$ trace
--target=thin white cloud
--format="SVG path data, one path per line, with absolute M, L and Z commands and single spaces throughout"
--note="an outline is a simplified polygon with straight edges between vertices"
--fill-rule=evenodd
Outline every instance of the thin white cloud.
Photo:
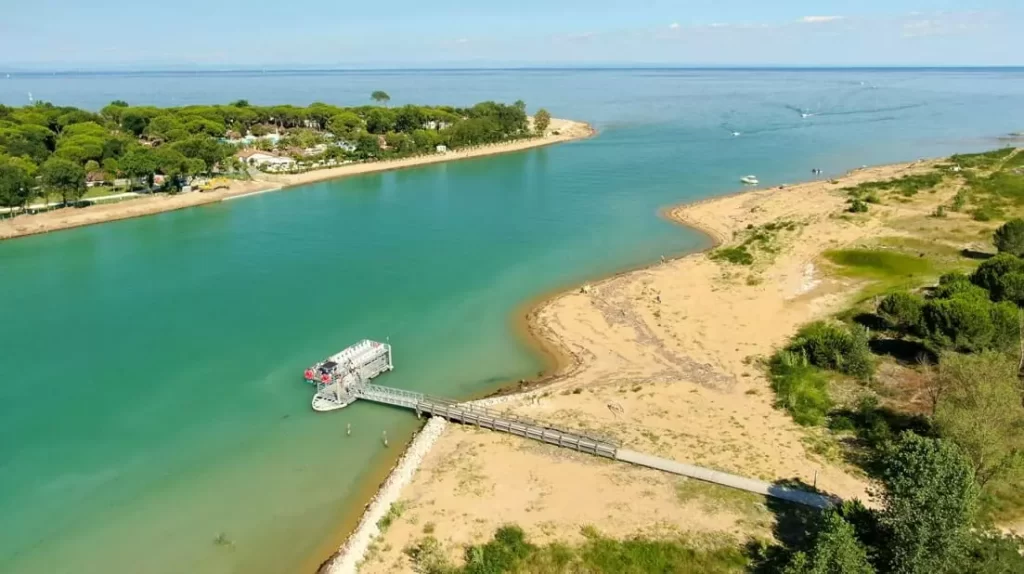
M 465 44 L 469 42 L 469 39 L 467 38 L 460 38 L 454 41 L 457 44 Z
M 676 29 L 680 28 L 680 24 L 676 22 L 674 22 L 668 26 L 671 29 Z
M 812 24 L 825 23 L 837 21 L 844 19 L 844 16 L 805 16 L 799 20 L 799 22 L 808 24 Z

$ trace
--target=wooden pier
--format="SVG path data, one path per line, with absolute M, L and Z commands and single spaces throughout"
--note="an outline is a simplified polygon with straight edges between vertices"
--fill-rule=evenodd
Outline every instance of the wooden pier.
M 450 421 L 507 433 L 606 458 L 751 492 L 817 508 L 826 508 L 836 503 L 836 499 L 817 493 L 678 462 L 620 448 L 620 444 L 614 440 L 587 433 L 560 428 L 507 413 L 500 413 L 486 408 L 386 386 L 366 384 L 352 387 L 349 393 L 356 398 L 414 410 L 418 416 L 425 414 L 444 418 Z

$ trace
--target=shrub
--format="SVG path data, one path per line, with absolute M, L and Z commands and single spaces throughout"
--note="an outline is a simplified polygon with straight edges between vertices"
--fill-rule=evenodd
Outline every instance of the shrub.
M 1008 298 L 1007 288 L 1010 287 L 1015 295 L 1019 294 L 1018 286 L 1021 278 L 1015 277 L 1007 281 L 1006 277 L 1012 274 L 1024 274 L 1024 260 L 1008 253 L 1002 253 L 982 263 L 971 276 L 971 282 L 988 291 L 993 300 L 1000 301 Z
M 854 199 L 850 201 L 850 206 L 848 209 L 849 212 L 854 213 L 866 213 L 869 209 L 868 203 L 860 199 Z
M 1015 347 L 1019 341 L 1020 333 L 1019 310 L 1017 306 L 1010 302 L 1001 302 L 990 305 L 990 315 L 993 326 L 993 335 L 990 348 L 998 350 L 1008 350 Z
M 822 514 L 812 535 L 813 539 L 807 551 L 797 551 L 783 570 L 783 574 L 824 574 L 834 572 L 844 574 L 872 574 L 876 572 L 869 562 L 867 549 L 857 538 L 854 527 L 843 518 L 837 510 L 829 509 Z
M 990 347 L 993 341 L 994 331 L 990 302 L 972 299 L 960 298 L 940 299 L 930 301 L 924 306 L 923 315 L 929 340 L 936 348 L 952 349 L 963 352 L 974 352 Z
M 724 260 L 734 264 L 743 265 L 749 265 L 753 264 L 753 256 L 743 245 L 736 247 L 728 247 L 719 249 L 713 252 L 710 257 L 714 260 Z
M 825 373 L 809 364 L 806 354 L 786 350 L 782 350 L 774 355 L 769 364 L 769 372 L 771 385 L 776 394 L 776 405 L 787 410 L 798 424 L 810 426 L 823 424 L 827 414 L 833 404 L 828 391 L 828 378 Z
M 931 213 L 932 217 L 939 218 L 945 218 L 947 215 L 945 206 L 940 205 Z
M 970 278 L 962 273 L 955 272 L 941 276 L 938 284 L 932 292 L 932 298 L 939 299 L 965 298 L 969 299 L 988 300 L 990 295 L 986 290 L 971 283 Z
M 874 370 L 874 366 L 866 332 L 860 327 L 850 329 L 841 325 L 818 321 L 805 326 L 797 333 L 787 350 L 805 354 L 810 364 L 821 368 L 835 371 L 865 379 L 870 378 Z
M 960 189 L 954 197 L 950 208 L 952 211 L 957 212 L 961 211 L 965 207 L 967 200 L 967 195 L 965 191 L 961 190 Z
M 999 288 L 997 300 L 1010 301 L 1018 305 L 1024 305 L 1024 272 L 1012 272 L 1003 276 L 999 282 Z
M 1009 253 L 1019 257 L 1024 256 L 1024 219 L 1017 218 L 1009 221 L 996 230 L 994 234 L 993 241 L 995 245 L 1000 253 Z
M 886 296 L 878 306 L 878 314 L 884 318 L 893 329 L 904 335 L 923 335 L 923 314 L 924 300 L 919 296 L 905 292 L 897 292 Z M 967 283 L 969 287 L 977 288 Z

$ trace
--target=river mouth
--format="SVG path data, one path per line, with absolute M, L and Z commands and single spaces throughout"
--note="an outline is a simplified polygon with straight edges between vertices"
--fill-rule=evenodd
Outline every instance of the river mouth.
M 826 81 L 869 72 L 768 73 L 742 76 L 724 72 L 692 73 L 607 72 L 568 79 L 507 72 L 494 77 L 426 75 L 407 81 L 441 100 L 459 86 L 469 101 L 499 94 L 549 107 L 557 115 L 592 121 L 602 133 L 595 139 L 507 155 L 320 183 L 245 200 L 0 243 L 0 280 L 7 298 L 0 337 L 4 375 L 0 381 L 0 513 L 17 528 L 0 542 L 0 569 L 6 572 L 65 571 L 136 572 L 140 563 L 154 572 L 280 572 L 315 566 L 334 549 L 418 423 L 409 414 L 375 405 L 355 405 L 335 414 L 317 415 L 309 410 L 310 389 L 301 381 L 303 367 L 362 338 L 389 339 L 395 350 L 395 371 L 380 378 L 382 384 L 456 398 L 478 397 L 504 381 L 529 380 L 548 365 L 509 322 L 536 296 L 704 246 L 704 237 L 657 217 L 660 207 L 732 191 L 739 176 L 754 172 L 765 185 L 807 179 L 813 166 L 833 174 L 866 163 L 890 162 L 985 147 L 982 136 L 1007 132 L 1000 119 L 1021 109 L 1020 76 L 875 72 L 894 104 L 931 98 L 926 106 L 892 114 L 834 115 L 809 124 L 763 96 L 787 85 L 780 98 L 843 101 L 853 110 L 870 108 L 860 95 L 829 93 Z M 994 96 L 962 95 L 962 87 L 979 83 Z M 744 122 L 739 138 L 721 130 L 722 122 Z M 211 84 L 202 84 L 208 102 L 220 99 Z M 265 96 L 286 102 L 290 86 Z M 984 110 L 966 120 L 962 106 Z M 379 442 L 384 430 L 393 441 L 387 450 Z M 327 81 L 311 76 L 306 87 Z

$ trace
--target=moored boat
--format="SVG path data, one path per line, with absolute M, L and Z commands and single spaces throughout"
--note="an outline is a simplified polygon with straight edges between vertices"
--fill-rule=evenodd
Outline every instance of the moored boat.
M 390 344 L 367 340 L 363 340 L 316 364 L 305 370 L 304 377 L 306 381 L 316 385 L 317 389 L 312 401 L 312 407 L 315 411 L 324 412 L 341 409 L 355 401 L 357 388 L 383 373 L 393 369 Z
M 741 177 L 740 181 L 745 184 L 752 185 L 758 185 L 759 181 L 756 176 L 752 175 Z

